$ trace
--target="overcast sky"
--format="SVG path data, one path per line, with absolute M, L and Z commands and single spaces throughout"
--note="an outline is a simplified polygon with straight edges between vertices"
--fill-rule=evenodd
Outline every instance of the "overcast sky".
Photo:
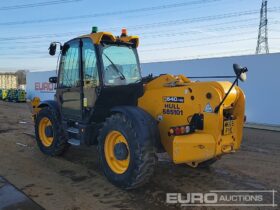
M 141 62 L 145 62 L 212 57 L 220 57 L 232 55 L 255 54 L 259 21 L 259 11 L 261 4 L 261 0 L 176 0 L 166 0 L 116 1 L 110 0 L 104 1 L 82 0 L 0 0 L 0 71 L 23 69 L 36 71 L 45 70 L 52 70 L 56 68 L 56 57 L 48 56 L 48 49 L 50 41 L 57 41 L 64 42 L 76 36 L 90 32 L 92 26 L 98 26 L 99 31 L 112 31 L 115 35 L 119 35 L 122 27 L 126 27 L 129 34 L 140 35 L 140 41 L 139 54 Z M 269 22 L 268 31 L 270 52 L 280 52 L 280 0 L 268 0 L 269 11 L 268 16 Z

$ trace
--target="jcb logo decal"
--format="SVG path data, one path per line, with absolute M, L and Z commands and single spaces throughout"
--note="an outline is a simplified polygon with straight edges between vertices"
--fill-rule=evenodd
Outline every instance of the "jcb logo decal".
M 184 97 L 169 96 L 165 96 L 164 98 L 163 96 L 163 101 L 165 102 L 180 103 L 184 103 Z

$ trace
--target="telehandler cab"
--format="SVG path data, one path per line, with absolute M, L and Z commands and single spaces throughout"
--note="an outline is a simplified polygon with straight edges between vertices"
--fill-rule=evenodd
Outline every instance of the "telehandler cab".
M 60 46 L 61 55 L 57 77 L 51 77 L 49 81 L 56 84 L 55 100 L 44 101 L 40 102 L 38 98 L 33 100 L 36 140 L 41 151 L 47 155 L 54 156 L 63 154 L 70 145 L 97 145 L 99 162 L 104 173 L 108 180 L 118 187 L 125 189 L 135 188 L 149 181 L 154 172 L 157 152 L 167 152 L 170 157 L 175 164 L 185 163 L 193 167 L 200 167 L 210 165 L 223 155 L 231 153 L 239 149 L 242 139 L 242 133 L 244 121 L 245 97 L 243 92 L 236 84 L 238 79 L 245 81 L 247 69 L 234 64 L 236 78 L 233 84 L 229 82 L 194 82 L 182 75 L 174 76 L 170 74 L 161 75 L 156 77 L 150 76 L 142 78 L 137 50 L 139 40 L 137 36 L 128 36 L 126 30 L 122 30 L 121 36 L 115 36 L 108 32 L 97 32 L 97 28 L 93 27 L 92 33 L 75 38 Z M 55 55 L 58 43 L 51 43 L 49 50 L 50 55 Z

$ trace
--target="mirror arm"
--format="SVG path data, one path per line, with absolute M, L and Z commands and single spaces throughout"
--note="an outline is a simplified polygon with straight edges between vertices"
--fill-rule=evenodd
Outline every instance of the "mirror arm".
M 62 49 L 62 43 L 60 42 L 55 42 L 57 41 L 51 43 L 59 44 L 60 48 L 61 51 Z
M 232 85 L 228 91 L 223 99 L 215 109 L 214 112 L 217 113 L 218 113 L 221 106 L 224 102 L 228 96 L 232 89 L 235 85 L 236 83 L 238 87 L 238 81 L 242 73 L 244 73 L 248 72 L 248 69 L 245 67 L 241 69 L 238 73 L 237 75 L 236 73 L 236 78 Z M 235 63 L 234 65 L 236 65 Z
M 238 81 L 238 77 L 241 75 L 238 75 L 235 80 L 234 82 L 228 91 L 223 99 L 215 109 L 215 111 L 213 112 L 218 113 L 221 106 L 224 102 L 228 96 L 232 89 Z

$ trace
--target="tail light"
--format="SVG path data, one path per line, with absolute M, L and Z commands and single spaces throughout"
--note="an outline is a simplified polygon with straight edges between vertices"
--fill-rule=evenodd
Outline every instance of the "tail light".
M 204 118 L 203 114 L 197 114 L 197 113 L 193 115 L 189 125 L 185 125 L 170 127 L 169 131 L 168 132 L 168 136 L 174 136 L 185 135 L 193 133 L 196 130 L 203 130 L 204 124 Z
M 185 135 L 191 133 L 192 133 L 192 129 L 191 129 L 190 125 L 182 125 L 184 126 L 179 126 L 171 127 L 169 130 L 168 135 L 171 136 Z

